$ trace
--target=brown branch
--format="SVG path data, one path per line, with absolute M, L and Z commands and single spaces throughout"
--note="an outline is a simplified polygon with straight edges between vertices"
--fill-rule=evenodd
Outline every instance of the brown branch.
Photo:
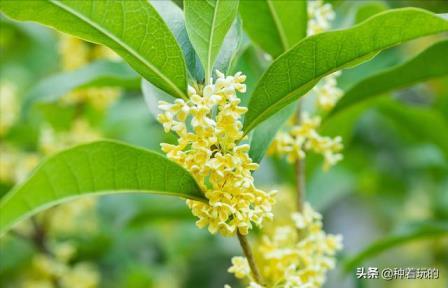
M 297 204 L 297 208 L 299 212 L 302 212 L 304 203 L 305 201 L 305 184 L 305 160 L 303 159 L 298 159 L 295 164 L 296 180 L 296 186 Z M 301 121 L 302 105 L 301 101 L 299 100 L 297 108 L 295 123 L 296 122 L 299 126 Z
M 304 159 L 300 159 L 295 162 L 296 173 L 296 186 L 297 204 L 297 208 L 299 212 L 302 212 L 304 203 L 305 201 L 305 163 Z
M 238 232 L 237 231 L 237 235 L 241 246 L 249 265 L 254 279 L 258 284 L 263 284 L 263 280 L 261 275 L 256 265 L 254 257 L 249 243 L 246 237 Z

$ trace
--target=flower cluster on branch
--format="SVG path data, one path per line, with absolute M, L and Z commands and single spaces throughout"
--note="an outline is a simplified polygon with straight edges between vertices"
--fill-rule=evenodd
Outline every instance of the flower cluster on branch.
M 299 287 L 316 288 L 321 287 L 325 281 L 326 272 L 334 267 L 335 263 L 335 253 L 342 248 L 342 237 L 338 235 L 326 234 L 322 229 L 322 216 L 311 208 L 310 204 L 306 203 L 302 213 L 295 212 L 291 216 L 291 225 L 279 226 L 274 229 L 271 233 L 265 233 L 255 248 L 255 255 L 264 283 L 256 283 L 251 274 L 247 259 L 243 257 L 233 257 L 232 264 L 228 271 L 240 279 L 245 279 L 249 283 L 248 288 L 261 288 L 265 287 L 276 288 L 295 288 Z
M 252 223 L 261 226 L 264 220 L 272 218 L 271 207 L 273 203 L 273 192 L 265 192 L 255 187 L 252 172 L 258 168 L 258 164 L 252 162 L 248 155 L 249 145 L 239 143 L 243 137 L 241 117 L 248 109 L 240 106 L 240 100 L 237 96 L 237 92 L 243 93 L 247 90 L 244 82 L 246 77 L 240 73 L 228 77 L 218 71 L 215 83 L 210 78 L 210 84 L 203 87 L 189 87 L 189 100 L 178 99 L 173 103 L 159 101 L 159 107 L 163 112 L 158 117 L 166 132 L 173 131 L 178 135 L 177 145 L 161 143 L 162 150 L 166 153 L 168 158 L 178 163 L 191 172 L 205 193 L 208 203 L 188 200 L 187 204 L 199 219 L 196 223 L 199 228 L 207 226 L 209 231 L 214 234 L 218 232 L 225 236 L 233 236 L 238 231 L 245 236 L 252 227 Z
M 324 158 L 324 170 L 327 170 L 338 162 L 344 157 L 339 152 L 343 149 L 342 138 L 338 136 L 334 138 L 322 136 L 317 132 L 321 121 L 319 116 L 310 117 L 307 113 L 302 113 L 301 118 L 300 125 L 294 125 L 285 131 L 281 131 L 277 134 L 268 151 L 268 154 L 272 154 L 287 155 L 287 160 L 292 163 L 298 160 L 303 159 L 306 155 L 305 151 L 313 151 L 314 153 L 321 154 Z

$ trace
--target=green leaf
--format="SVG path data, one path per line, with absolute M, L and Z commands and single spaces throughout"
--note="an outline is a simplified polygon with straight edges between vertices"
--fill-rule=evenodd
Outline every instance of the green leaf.
M 98 86 L 115 86 L 135 89 L 139 87 L 140 77 L 127 65 L 123 63 L 102 60 L 93 63 L 76 70 L 52 76 L 41 81 L 32 88 L 29 93 L 25 95 L 22 111 L 26 113 L 33 104 L 37 102 L 53 102 L 75 89 L 83 87 Z
M 275 58 L 293 46 L 306 36 L 307 24 L 308 19 L 307 12 L 306 1 L 265 0 L 256 1 L 244 0 L 240 2 L 240 13 L 243 20 L 243 27 L 251 39 L 265 51 L 270 54 Z
M 431 46 L 415 57 L 408 61 L 402 64 L 380 72 L 368 78 L 361 81 L 348 90 L 340 101 L 336 105 L 331 114 L 332 115 L 342 112 L 347 108 L 370 98 L 381 95 L 387 92 L 413 85 L 417 83 L 448 75 L 448 57 L 445 56 L 448 54 L 448 39 L 437 43 Z
M 186 66 L 181 50 L 170 30 L 150 3 L 144 0 L 124 1 L 85 1 L 67 0 L 63 1 L 47 0 L 17 1 L 5 0 L 0 2 L 0 10 L 10 17 L 22 21 L 34 21 L 92 42 L 106 45 L 122 57 L 138 72 L 145 78 L 173 96 L 186 98 L 187 83 Z
M 448 225 L 446 222 L 426 221 L 428 222 L 415 223 L 411 223 L 402 227 L 396 232 L 389 236 L 375 242 L 356 255 L 347 259 L 344 264 L 345 270 L 350 271 L 362 264 L 366 260 L 375 256 L 389 249 L 423 238 L 433 238 L 437 237 L 448 236 Z
M 254 42 L 275 58 L 293 46 L 306 36 L 307 24 L 308 18 L 306 1 L 276 1 L 272 0 L 250 1 L 241 1 L 240 8 L 240 13 L 243 19 L 244 28 Z M 296 104 L 291 104 L 279 113 L 255 129 L 251 138 L 250 144 L 251 148 L 249 153 L 252 160 L 258 163 L 261 161 L 266 151 L 280 128 L 289 119 L 296 109 Z
M 379 51 L 412 39 L 441 32 L 448 31 L 448 21 L 438 16 L 424 10 L 412 8 L 405 8 L 384 12 L 370 18 L 366 21 L 349 29 L 331 32 L 323 33 L 303 39 L 298 44 L 275 60 L 259 82 L 249 102 L 249 110 L 246 115 L 243 129 L 246 134 L 257 125 L 310 90 L 321 78 L 338 70 L 362 63 L 376 55 Z
M 70 199 L 87 195 L 99 195 L 137 192 L 176 196 L 201 201 L 205 199 L 191 174 L 175 163 L 157 153 L 112 141 L 101 141 L 93 143 L 77 146 L 56 154 L 42 163 L 23 184 L 17 186 L 0 200 L 0 234 L 4 233 L 16 223 L 47 208 Z
M 212 70 L 218 70 L 222 72 L 227 75 L 230 71 L 233 64 L 238 54 L 240 48 L 240 44 L 242 41 L 242 28 L 241 21 L 238 17 L 233 23 L 230 29 L 225 38 Z
M 362 1 L 364 2 L 360 2 L 359 6 L 356 11 L 354 19 L 354 23 L 356 24 L 366 20 L 374 15 L 382 12 L 388 9 L 386 3 L 382 2 L 366 2 Z
M 264 156 L 267 150 L 275 137 L 278 131 L 283 125 L 294 113 L 297 109 L 297 103 L 293 102 L 276 114 L 268 121 L 262 123 L 253 131 L 250 142 L 250 148 L 249 155 L 253 162 L 260 163 Z
M 229 30 L 237 14 L 239 1 L 213 0 L 202 1 L 194 0 L 188 0 L 184 2 L 184 7 L 187 30 L 192 44 L 198 54 L 204 68 L 206 81 L 210 78 L 213 67 L 222 45 L 225 37 Z
M 185 24 L 184 14 L 181 8 L 173 2 L 169 1 L 151 0 L 151 3 L 157 11 L 167 24 L 182 49 L 185 58 L 188 71 L 191 77 L 197 80 L 204 80 L 204 72 L 199 59 L 189 39 Z

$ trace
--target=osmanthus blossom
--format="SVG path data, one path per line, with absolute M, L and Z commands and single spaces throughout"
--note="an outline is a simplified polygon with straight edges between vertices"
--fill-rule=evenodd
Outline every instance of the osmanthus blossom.
M 59 53 L 61 57 L 61 68 L 65 71 L 70 71 L 78 69 L 96 60 L 104 60 L 115 61 L 121 59 L 118 55 L 110 49 L 101 45 L 91 44 L 73 36 L 62 34 L 59 43 Z M 85 87 L 69 92 L 60 99 L 61 104 L 66 105 L 82 104 L 87 103 L 99 111 L 103 111 L 112 105 L 118 99 L 121 94 L 122 90 L 114 87 L 92 87 L 86 88 Z
M 158 106 L 163 112 L 157 116 L 166 132 L 172 131 L 176 133 L 178 137 L 176 145 L 162 143 L 161 146 L 168 158 L 176 162 L 191 172 L 202 189 L 209 203 L 187 200 L 187 204 L 191 209 L 193 214 L 199 218 L 196 223 L 199 228 L 207 227 L 212 234 L 217 232 L 225 236 L 233 236 L 237 231 L 245 236 L 254 224 L 261 226 L 264 220 L 273 218 L 271 208 L 274 201 L 273 196 L 275 192 L 265 192 L 255 187 L 252 172 L 258 168 L 258 164 L 252 162 L 248 155 L 249 145 L 240 143 L 243 137 L 241 117 L 248 109 L 240 106 L 240 100 L 237 96 L 236 92 L 245 93 L 246 89 L 244 82 L 247 77 L 238 72 L 233 76 L 226 76 L 217 70 L 217 78 L 215 82 L 210 78 L 210 84 L 194 88 L 190 86 L 188 90 L 189 100 L 178 99 L 171 103 L 160 101 Z
M 295 125 L 287 128 L 287 131 L 280 131 L 276 136 L 267 153 L 273 155 L 273 154 L 286 155 L 289 162 L 293 163 L 306 157 L 306 151 L 311 151 L 315 153 L 320 154 L 324 157 L 324 162 L 323 166 L 324 170 L 327 170 L 338 162 L 344 157 L 339 152 L 343 149 L 342 138 L 338 136 L 334 138 L 322 136 L 317 132 L 321 121 L 319 116 L 310 117 L 307 113 L 302 113 L 300 121 L 300 125 Z
M 15 122 L 18 114 L 19 108 L 17 100 L 17 88 L 15 84 L 11 82 L 7 81 L 2 81 L 0 84 L 0 138 L 6 135 Z
M 322 230 L 322 216 L 312 209 L 310 205 L 306 202 L 302 213 L 296 212 L 291 215 L 290 225 L 279 226 L 263 235 L 261 239 L 254 248 L 255 258 L 264 283 L 256 283 L 251 274 L 248 262 L 245 257 L 232 257 L 232 266 L 227 270 L 240 279 L 244 279 L 248 284 L 247 288 L 252 288 L 256 287 L 261 288 L 317 288 L 322 286 L 325 281 L 326 272 L 334 267 L 335 263 L 335 253 L 342 248 L 342 236 L 327 234 Z M 227 284 L 227 288 L 231 287 Z
M 335 13 L 330 3 L 325 3 L 321 0 L 313 0 L 307 2 L 307 12 L 309 21 L 307 27 L 308 28 L 307 33 L 309 35 L 313 35 L 324 32 L 330 29 L 331 25 L 331 21 L 335 20 Z

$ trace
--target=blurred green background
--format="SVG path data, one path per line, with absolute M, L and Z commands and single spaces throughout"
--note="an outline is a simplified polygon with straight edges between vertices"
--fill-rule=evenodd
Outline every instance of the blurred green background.
M 326 122 L 322 128 L 322 134 L 331 136 L 342 135 L 344 144 L 344 160 L 327 172 L 322 171 L 319 157 L 307 156 L 307 199 L 323 214 L 326 232 L 343 234 L 345 246 L 336 270 L 330 273 L 326 287 L 448 287 L 448 129 L 448 87 L 448 76 L 396 91 L 354 107 Z M 182 200 L 152 196 L 128 195 L 87 199 L 60 205 L 40 214 L 0 239 L 0 287 L 56 287 L 64 283 L 79 283 L 75 287 L 174 287 L 222 287 L 226 283 L 238 288 L 238 282 L 227 271 L 231 256 L 242 254 L 236 240 L 210 235 L 207 231 L 195 228 L 194 218 Z M 159 142 L 174 140 L 172 135 L 165 135 L 142 97 L 139 83 L 132 74 L 117 87 L 82 87 L 70 92 L 71 85 L 82 77 L 78 70 L 102 61 L 120 65 L 120 59 L 107 50 L 34 24 L 13 22 L 1 16 L 0 57 L 1 117 L 0 134 L 0 195 L 4 195 L 14 184 L 22 180 L 41 158 L 72 145 L 100 138 L 112 138 L 160 151 Z M 417 6 L 439 13 L 448 13 L 447 1 L 332 1 L 337 13 L 336 28 L 347 27 L 389 7 Z M 411 58 L 445 35 L 438 37 L 427 37 L 383 52 L 371 61 L 342 73 L 339 83 L 344 91 L 361 79 Z M 436 281 L 404 280 L 356 280 L 355 267 L 376 267 L 440 268 L 440 279 Z M 256 175 L 257 186 L 278 189 L 283 200 L 293 193 L 294 170 L 286 161 L 274 157 L 265 159 Z M 271 61 L 256 46 L 241 45 L 235 68 L 247 73 L 249 90 Z M 49 93 L 42 101 L 32 101 L 33 94 Z M 56 100 L 50 95 L 69 89 L 67 95 Z M 286 201 L 279 201 L 280 208 Z

